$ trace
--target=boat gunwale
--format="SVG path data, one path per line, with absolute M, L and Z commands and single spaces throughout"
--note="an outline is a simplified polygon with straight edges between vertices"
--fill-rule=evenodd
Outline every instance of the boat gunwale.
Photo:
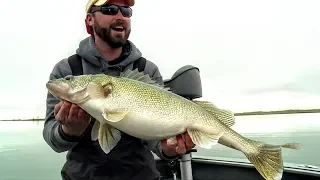
M 253 164 L 247 160 L 246 159 L 234 158 L 215 157 L 207 156 L 192 155 L 192 157 L 191 161 L 193 162 L 200 163 L 213 164 L 225 166 L 230 166 L 246 168 L 254 168 Z M 314 168 L 310 168 L 306 167 L 304 168 L 299 166 L 299 164 L 291 163 L 287 163 L 285 162 L 283 163 L 284 167 L 284 172 L 311 176 L 318 177 L 320 177 L 320 167 Z M 163 161 L 158 156 L 154 155 L 155 161 Z M 308 165 L 302 164 L 306 166 Z
M 228 166 L 233 166 L 249 168 L 254 168 L 253 164 L 247 160 L 238 158 L 231 158 L 215 157 L 201 156 L 197 155 L 192 155 L 192 161 L 195 162 L 205 163 L 221 165 Z M 306 167 L 304 168 L 299 166 L 299 164 L 292 163 L 288 163 L 284 162 L 284 172 L 313 176 L 318 177 L 320 177 L 320 167 L 314 168 L 310 168 Z M 303 165 L 308 166 L 308 165 L 303 164 Z

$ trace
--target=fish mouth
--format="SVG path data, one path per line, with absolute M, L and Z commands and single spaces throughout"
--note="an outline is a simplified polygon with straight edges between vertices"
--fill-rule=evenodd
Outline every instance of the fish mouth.
M 57 82 L 49 81 L 47 84 L 46 82 L 46 86 L 49 92 L 54 96 L 61 99 L 65 99 L 62 97 L 65 97 L 67 91 L 68 93 L 70 86 L 66 83 L 61 82 Z
M 70 87 L 67 83 L 61 82 L 48 81 L 50 82 L 46 83 L 46 86 L 48 90 L 52 95 L 61 100 L 65 100 L 75 104 L 80 104 L 88 100 L 89 97 L 86 91 L 86 88 L 83 89 L 79 91 L 72 93 L 70 91 Z
M 64 83 L 60 82 L 60 83 L 49 81 L 46 85 L 47 88 L 51 94 L 57 97 L 59 97 L 63 94 L 65 93 L 63 92 L 68 92 L 70 87 L 67 83 Z

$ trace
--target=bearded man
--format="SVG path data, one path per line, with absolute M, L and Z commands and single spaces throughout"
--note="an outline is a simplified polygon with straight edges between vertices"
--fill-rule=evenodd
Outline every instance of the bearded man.
M 160 179 L 160 175 L 156 167 L 154 159 L 151 151 L 161 158 L 169 160 L 177 158 L 188 150 L 194 147 L 187 133 L 177 137 L 177 144 L 168 146 L 166 140 L 160 141 L 146 141 L 136 138 L 124 133 L 121 134 L 121 140 L 109 154 L 105 154 L 97 141 L 91 140 L 91 132 L 95 119 L 91 118 L 90 115 L 76 105 L 69 102 L 61 101 L 53 96 L 48 92 L 46 103 L 46 115 L 43 133 L 44 139 L 51 148 L 58 153 L 68 151 L 66 162 L 63 167 L 61 173 L 63 180 L 149 180 Z M 86 9 L 87 16 L 85 21 L 88 32 L 90 36 L 81 41 L 75 55 L 73 55 L 58 62 L 54 67 L 50 75 L 50 79 L 62 78 L 69 75 L 92 74 L 105 73 L 117 75 L 126 70 L 137 67 L 145 73 L 149 75 L 160 84 L 163 84 L 163 80 L 158 68 L 154 63 L 143 58 L 141 53 L 138 49 L 132 42 L 128 40 L 131 30 L 131 22 L 132 10 L 131 8 L 134 4 L 134 0 L 89 0 Z

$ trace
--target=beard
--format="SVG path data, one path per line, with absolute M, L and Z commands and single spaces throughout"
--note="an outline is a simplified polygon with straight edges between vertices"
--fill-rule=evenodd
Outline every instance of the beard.
M 105 42 L 111 47 L 114 48 L 118 48 L 123 46 L 126 42 L 129 37 L 131 30 L 131 29 L 124 21 L 118 20 L 113 23 L 108 27 L 104 27 L 100 26 L 98 22 L 95 19 L 94 22 L 94 31 L 95 31 L 97 36 Z M 118 26 L 123 26 L 124 36 L 123 33 L 118 34 L 111 32 L 115 30 L 112 29 Z

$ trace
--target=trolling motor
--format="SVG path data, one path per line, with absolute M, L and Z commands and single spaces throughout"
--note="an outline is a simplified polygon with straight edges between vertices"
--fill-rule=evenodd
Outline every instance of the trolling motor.
M 186 65 L 178 69 L 173 75 L 171 79 L 168 79 L 164 81 L 164 85 L 171 88 L 172 92 L 181 96 L 187 99 L 191 100 L 202 97 L 202 87 L 199 69 L 195 67 L 190 65 Z M 177 160 L 174 161 L 170 161 L 168 164 L 173 174 L 175 180 L 176 180 L 176 175 L 178 171 L 178 160 L 180 163 L 181 180 L 193 180 L 191 160 L 192 160 L 192 152 L 197 152 L 197 150 L 196 149 L 192 149 L 188 151 Z

